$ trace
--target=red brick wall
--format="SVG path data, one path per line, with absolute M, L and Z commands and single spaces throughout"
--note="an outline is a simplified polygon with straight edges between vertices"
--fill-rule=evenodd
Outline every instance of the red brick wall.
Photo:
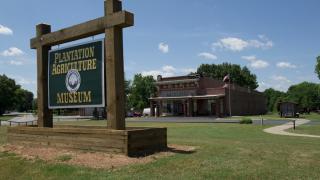
M 230 92 L 231 96 L 231 107 L 232 115 L 254 115 L 265 114 L 267 111 L 266 99 L 263 94 L 256 91 L 248 91 L 244 91 L 244 89 L 236 89 L 238 88 L 232 89 L 232 87 Z M 225 98 L 226 104 L 226 109 L 228 115 L 229 113 L 229 90 L 230 89 L 226 88 L 226 94 Z
M 225 94 L 225 88 L 220 88 L 222 87 L 218 88 L 209 88 L 205 89 L 205 94 L 209 95 L 224 94 Z
M 211 88 L 217 88 L 222 87 L 224 86 L 224 82 L 219 80 L 212 79 L 208 77 L 202 77 L 201 79 L 200 77 L 200 81 L 199 83 L 200 89 Z

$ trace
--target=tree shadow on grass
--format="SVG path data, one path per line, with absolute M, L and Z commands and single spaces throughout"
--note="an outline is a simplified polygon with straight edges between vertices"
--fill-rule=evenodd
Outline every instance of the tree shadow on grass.
M 159 151 L 155 151 L 151 149 L 147 150 L 145 149 L 139 152 L 132 155 L 128 155 L 131 157 L 135 157 L 139 158 L 144 157 L 151 156 L 164 153 L 181 154 L 192 154 L 196 152 L 196 150 L 198 147 L 182 145 L 171 144 Z

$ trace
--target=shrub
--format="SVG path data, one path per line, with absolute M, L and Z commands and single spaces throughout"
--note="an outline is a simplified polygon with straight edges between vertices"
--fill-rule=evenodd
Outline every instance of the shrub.
M 251 118 L 245 118 L 247 117 L 243 118 L 242 118 L 240 122 L 240 124 L 252 124 L 253 122 Z

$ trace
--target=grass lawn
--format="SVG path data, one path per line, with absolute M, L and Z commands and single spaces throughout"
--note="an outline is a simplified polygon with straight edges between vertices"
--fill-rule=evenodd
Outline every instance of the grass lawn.
M 114 170 L 100 170 L 57 164 L 49 164 L 40 160 L 34 162 L 28 161 L 9 153 L 0 153 L 0 173 L 1 179 L 320 179 L 320 143 L 319 139 L 299 137 L 279 136 L 265 133 L 261 130 L 266 127 L 251 125 L 229 124 L 196 124 L 192 123 L 188 124 L 178 123 L 128 123 L 128 126 L 139 126 L 168 127 L 168 139 L 169 143 L 185 145 L 198 146 L 197 152 L 190 154 L 177 154 L 173 156 L 163 158 L 147 164 L 133 165 Z M 59 124 L 105 125 L 107 121 L 80 121 L 78 122 L 59 122 Z M 0 127 L 0 143 L 5 143 L 5 138 L 6 131 L 5 127 Z
M 6 121 L 11 119 L 17 116 L 0 116 L 0 121 Z
M 310 120 L 319 120 L 320 122 L 320 114 L 316 113 L 310 113 L 309 115 L 305 114 L 307 115 L 301 115 L 301 119 L 302 118 Z
M 320 135 L 320 126 L 318 125 L 303 125 L 296 127 L 296 129 L 295 130 L 291 129 L 287 131 L 290 132 L 301 134 L 307 134 L 316 135 Z

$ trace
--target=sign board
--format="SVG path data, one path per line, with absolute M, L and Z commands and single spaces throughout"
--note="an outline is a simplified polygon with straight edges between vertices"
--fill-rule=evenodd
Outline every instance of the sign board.
M 48 76 L 48 90 L 49 98 L 48 96 L 49 109 L 66 108 L 98 107 L 105 107 L 104 88 L 104 40 L 96 40 L 84 44 L 80 44 L 56 50 L 49 51 Z

